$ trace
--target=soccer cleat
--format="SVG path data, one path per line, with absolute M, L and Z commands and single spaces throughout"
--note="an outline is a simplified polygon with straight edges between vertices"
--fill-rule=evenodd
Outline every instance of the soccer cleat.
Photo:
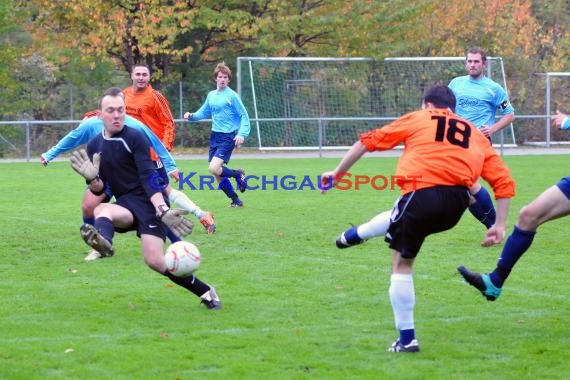
M 200 295 L 201 301 L 201 303 L 205 305 L 208 309 L 212 310 L 216 310 L 221 309 L 221 302 L 216 292 L 215 288 L 210 286 L 210 290 L 205 293 L 201 296 Z
M 216 227 L 213 215 L 213 213 L 209 211 L 206 211 L 206 215 L 202 218 L 199 220 L 206 230 L 207 234 L 210 235 L 214 234 L 216 230 Z
M 95 249 L 91 249 L 85 257 L 84 260 L 89 261 L 93 261 L 102 258 L 101 254 L 96 250 Z
M 499 296 L 501 294 L 502 288 L 498 288 L 491 282 L 490 277 L 486 274 L 480 274 L 476 272 L 470 272 L 467 268 L 463 266 L 459 266 L 457 269 L 467 283 L 479 290 L 482 294 L 487 300 L 492 301 L 496 300 Z
M 83 224 L 80 228 L 80 232 L 82 237 L 85 242 L 95 250 L 98 251 L 102 258 L 106 257 L 110 257 L 114 255 L 114 249 L 111 243 L 100 234 L 95 228 L 95 227 L 89 224 Z
M 243 208 L 244 206 L 242 201 L 239 198 L 234 201 L 233 200 L 229 206 L 229 207 L 234 208 Z
M 241 168 L 237 170 L 239 173 L 239 175 L 236 179 L 240 192 L 243 193 L 246 191 L 246 175 L 244 169 L 241 169 Z
M 413 339 L 409 344 L 405 345 L 403 345 L 400 341 L 400 339 L 398 339 L 388 348 L 387 352 L 407 352 L 412 353 L 419 352 L 420 350 L 419 344 L 417 340 Z
M 365 242 L 367 240 L 360 239 L 356 233 L 356 228 L 358 227 L 353 226 L 346 231 L 340 234 L 336 240 L 336 244 L 337 248 L 342 249 L 361 244 Z M 352 235 L 353 237 L 347 239 L 347 234 Z

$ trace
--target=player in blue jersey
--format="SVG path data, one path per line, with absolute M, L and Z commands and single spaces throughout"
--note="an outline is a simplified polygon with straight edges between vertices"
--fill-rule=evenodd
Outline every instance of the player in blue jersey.
M 564 177 L 553 186 L 544 191 L 530 203 L 521 208 L 518 219 L 511 233 L 507 239 L 494 270 L 488 274 L 473 272 L 463 266 L 456 268 L 467 282 L 481 292 L 484 297 L 490 301 L 496 300 L 502 292 L 502 287 L 515 265 L 522 256 L 531 246 L 537 232 L 538 227 L 549 221 L 570 215 L 570 177 Z M 552 126 L 565 130 L 570 129 L 570 120 L 566 114 L 556 111 L 551 120 Z
M 180 237 L 192 232 L 192 223 L 183 217 L 189 212 L 179 209 L 173 209 L 169 207 L 166 194 L 154 187 L 148 179 L 160 172 L 151 156 L 151 151 L 148 139 L 141 131 L 125 125 L 126 105 L 120 88 L 111 88 L 104 94 L 99 103 L 99 116 L 104 124 L 104 130 L 87 144 L 87 150 L 75 151 L 71 157 L 72 168 L 85 179 L 90 191 L 97 195 L 103 193 L 106 185 L 110 188 L 115 198 L 115 203 L 101 203 L 94 210 L 95 221 L 93 225 L 85 223 L 80 227 L 81 235 L 86 243 L 107 257 L 113 255 L 113 239 L 115 232 L 136 231 L 141 241 L 142 254 L 147 265 L 152 269 L 201 298 L 206 307 L 210 309 L 220 309 L 221 304 L 214 288 L 192 275 L 188 277 L 176 277 L 168 271 L 164 258 L 164 245 L 167 227 Z
M 203 105 L 194 113 L 186 112 L 183 118 L 193 121 L 212 118 L 212 125 L 210 138 L 209 161 L 209 170 L 216 179 L 220 188 L 231 201 L 230 207 L 243 207 L 243 203 L 235 191 L 229 178 L 235 178 L 237 185 L 242 193 L 246 190 L 245 173 L 243 169 L 234 170 L 226 166 L 229 162 L 234 148 L 240 146 L 248 136 L 250 132 L 250 123 L 249 116 L 238 94 L 228 86 L 231 78 L 231 70 L 222 62 L 217 65 L 214 71 L 214 77 L 217 86 L 216 90 L 209 92 Z
M 84 119 L 77 128 L 71 131 L 54 146 L 40 156 L 41 163 L 45 166 L 60 154 L 76 148 L 84 144 L 103 132 L 103 124 L 100 118 L 95 115 Z M 154 133 L 141 122 L 135 118 L 125 115 L 125 125 L 141 131 L 148 139 L 158 158 L 157 165 L 164 165 L 164 169 L 173 179 L 178 180 L 178 170 L 174 160 L 166 148 Z M 187 197 L 183 192 L 173 188 L 168 184 L 165 189 L 171 202 L 195 215 L 210 235 L 216 229 L 210 211 L 204 211 Z M 97 205 L 110 199 L 113 194 L 108 190 L 103 194 L 97 197 L 88 191 L 85 192 L 82 204 L 83 223 L 93 224 L 93 210 Z M 92 249 L 85 258 L 89 261 L 101 258 L 100 253 Z M 169 232 L 168 236 L 171 241 L 180 240 Z
M 503 87 L 486 76 L 487 60 L 485 52 L 479 48 L 469 48 L 466 54 L 466 63 L 467 75 L 454 78 L 449 84 L 457 99 L 456 114 L 472 122 L 490 140 L 491 136 L 508 126 L 515 118 L 514 109 L 510 102 L 507 94 Z M 487 229 L 494 225 L 496 216 L 493 202 L 488 191 L 477 181 L 470 190 L 473 198 L 469 210 Z M 496 119 L 497 112 L 503 117 Z

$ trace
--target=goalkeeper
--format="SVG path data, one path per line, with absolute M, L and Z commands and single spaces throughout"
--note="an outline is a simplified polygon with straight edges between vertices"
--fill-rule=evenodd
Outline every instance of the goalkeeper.
M 45 166 L 59 155 L 86 143 L 103 132 L 103 124 L 97 116 L 90 116 L 97 113 L 90 112 L 84 119 L 77 128 L 71 131 L 54 146 L 40 156 L 40 162 Z M 159 167 L 161 166 L 173 179 L 178 180 L 178 171 L 175 161 L 161 141 L 145 124 L 126 114 L 125 119 L 125 125 L 143 132 L 149 141 L 157 157 L 155 159 Z M 207 234 L 213 234 L 216 228 L 212 212 L 203 210 L 181 191 L 174 189 L 169 184 L 165 190 L 168 195 L 169 201 L 195 215 L 206 230 Z M 93 224 L 93 210 L 100 202 L 106 202 L 112 198 L 112 194 L 108 189 L 100 196 L 96 196 L 86 190 L 82 204 L 83 223 Z M 92 250 L 86 255 L 85 260 L 95 260 L 103 257 L 96 250 Z M 173 242 L 179 240 L 176 236 L 167 230 L 167 237 Z M 112 91 L 122 91 L 119 87 Z
M 81 234 L 85 242 L 105 256 L 112 256 L 114 252 L 112 242 L 115 231 L 124 232 L 135 230 L 141 241 L 142 253 L 146 264 L 155 271 L 169 278 L 172 282 L 185 288 L 200 298 L 208 309 L 219 309 L 221 304 L 214 288 L 194 277 L 176 277 L 167 270 L 163 254 L 167 227 L 180 237 L 191 234 L 193 224 L 184 217 L 189 211 L 169 208 L 166 194 L 152 187 L 148 179 L 158 171 L 150 155 L 150 145 L 143 133 L 125 125 L 125 102 L 120 89 L 110 88 L 99 101 L 99 113 L 104 125 L 104 132 L 88 142 L 87 151 L 75 151 L 71 157 L 72 168 L 85 178 L 91 192 L 100 196 L 108 185 L 116 199 L 115 203 L 102 203 L 95 208 L 94 213 L 95 220 L 94 225 L 86 224 L 81 225 Z

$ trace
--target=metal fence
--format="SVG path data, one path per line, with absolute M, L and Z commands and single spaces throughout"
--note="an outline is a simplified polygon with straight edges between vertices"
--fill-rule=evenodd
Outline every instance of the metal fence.
M 42 121 L 31 120 L 27 121 L 0 121 L 0 158 L 23 159 L 27 161 L 34 160 L 54 145 L 70 131 L 78 126 L 81 120 L 48 120 Z M 331 138 L 327 133 L 327 127 L 335 118 L 314 118 L 301 120 L 289 119 L 251 119 L 251 123 L 269 123 L 273 125 L 279 123 L 291 125 L 297 123 L 305 129 L 305 134 L 311 143 L 301 148 L 283 147 L 282 151 L 303 150 L 309 150 L 319 152 L 326 150 L 341 150 L 348 149 L 358 136 L 358 129 L 371 129 L 388 122 L 394 118 L 366 118 L 341 121 L 350 123 L 353 127 L 345 135 L 344 143 Z M 536 132 L 532 141 L 520 141 L 519 145 L 531 145 L 548 147 L 570 143 L 570 133 L 562 131 L 553 132 L 549 123 L 550 117 L 546 115 L 516 115 L 515 129 L 533 128 L 537 125 L 545 125 Z M 175 119 L 177 128 L 174 152 L 186 153 L 194 151 L 206 151 L 209 145 L 210 120 L 189 123 L 181 119 Z M 246 140 L 244 147 L 254 151 L 261 150 L 253 128 L 251 137 Z M 494 145 L 501 150 L 505 147 L 504 136 L 494 136 Z M 307 123 L 312 124 L 312 128 L 306 128 Z

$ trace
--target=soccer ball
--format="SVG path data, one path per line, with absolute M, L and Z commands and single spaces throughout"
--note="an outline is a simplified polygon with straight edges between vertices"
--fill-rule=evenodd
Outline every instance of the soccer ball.
M 194 273 L 199 268 L 201 260 L 201 256 L 198 248 L 193 244 L 187 241 L 177 241 L 179 242 L 172 243 L 166 250 L 164 258 L 165 259 L 165 263 L 169 272 L 178 277 L 187 277 Z

